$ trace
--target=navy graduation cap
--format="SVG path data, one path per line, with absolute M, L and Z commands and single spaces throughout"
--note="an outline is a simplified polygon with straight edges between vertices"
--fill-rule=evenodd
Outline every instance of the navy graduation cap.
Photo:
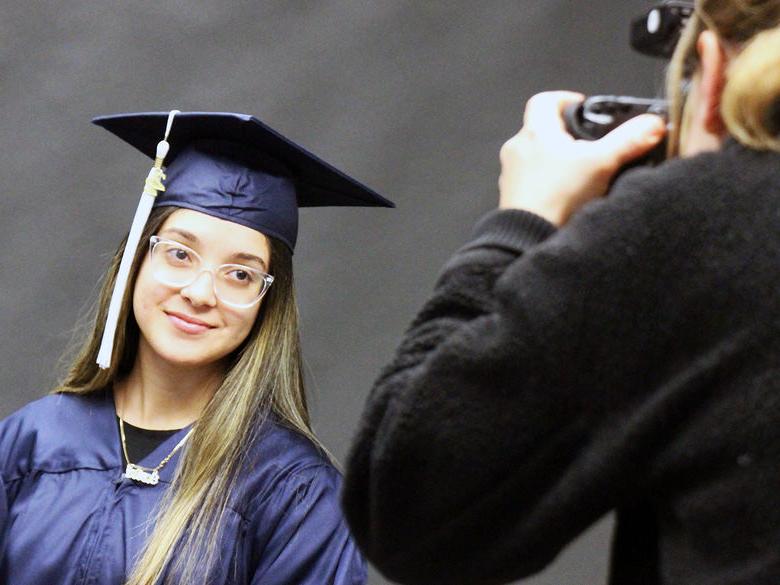
M 298 225 L 298 208 L 312 206 L 367 206 L 394 207 L 393 203 L 294 143 L 254 117 L 245 114 L 212 112 L 172 112 L 129 113 L 98 117 L 92 121 L 156 160 L 147 178 L 124 251 L 111 301 L 97 362 L 102 369 L 110 366 L 117 321 L 131 266 L 144 226 L 153 207 L 170 206 L 188 208 L 249 227 L 280 240 L 292 251 L 296 244 Z
M 158 194 L 154 206 L 171 206 L 186 207 L 251 227 L 281 240 L 292 250 L 297 242 L 297 207 L 322 206 L 371 206 L 394 207 L 394 204 L 291 141 L 252 116 L 243 114 L 213 112 L 182 112 L 176 114 L 166 142 L 170 144 L 166 159 L 165 191 Z M 121 114 L 94 118 L 92 122 L 106 129 L 150 157 L 154 158 L 159 140 L 164 135 L 169 112 Z

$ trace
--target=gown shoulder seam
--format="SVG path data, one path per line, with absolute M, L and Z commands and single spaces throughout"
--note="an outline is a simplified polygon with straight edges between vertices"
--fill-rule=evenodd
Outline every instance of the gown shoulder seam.
M 56 469 L 32 468 L 24 473 L 8 478 L 3 477 L 3 481 L 6 485 L 12 483 L 22 480 L 35 473 L 48 474 L 60 474 L 83 470 L 98 471 L 109 471 L 120 468 L 116 466 L 110 467 L 78 466 L 75 466 L 64 469 Z
M 313 462 L 305 465 L 300 468 L 296 469 L 285 468 L 279 471 L 269 483 L 272 485 L 276 484 L 276 488 L 270 487 L 263 490 L 254 497 L 250 499 L 250 503 L 242 511 L 231 505 L 227 506 L 242 517 L 245 521 L 251 522 L 258 510 L 263 510 L 263 504 L 279 489 L 285 489 L 277 484 L 286 484 L 297 480 L 300 484 L 311 484 L 315 479 L 314 475 L 298 479 L 297 476 L 318 468 L 326 469 L 331 469 L 331 466 L 323 462 Z

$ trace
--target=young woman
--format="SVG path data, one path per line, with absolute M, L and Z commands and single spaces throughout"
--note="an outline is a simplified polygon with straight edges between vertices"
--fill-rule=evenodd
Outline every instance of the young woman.
M 658 168 L 633 171 L 619 179 L 606 198 L 601 199 L 618 167 L 657 144 L 665 129 L 657 118 L 635 119 L 598 142 L 575 141 L 564 131 L 561 110 L 582 96 L 564 92 L 541 94 L 527 104 L 523 129 L 501 149 L 500 208 L 476 225 L 474 238 L 448 262 L 431 299 L 409 329 L 395 359 L 376 383 L 349 461 L 344 494 L 345 512 L 364 553 L 389 577 L 405 584 L 503 584 L 542 570 L 573 539 L 610 510 L 618 512 L 610 584 L 751 585 L 780 583 L 780 375 L 780 0 L 699 0 L 677 47 L 668 84 L 675 105 L 671 141 L 676 158 Z
M 338 507 L 339 476 L 311 430 L 304 393 L 292 268 L 299 205 L 323 204 L 392 205 L 250 117 L 233 114 L 178 113 L 111 116 L 95 121 L 152 157 L 168 120 L 167 178 L 158 159 L 141 200 L 158 193 L 147 221 L 140 205 L 130 237 L 119 248 L 104 280 L 93 331 L 62 384 L 49 396 L 27 406 L 0 423 L 0 532 L 4 538 L 0 582 L 18 585 L 99 584 L 155 585 L 164 583 L 357 585 L 366 582 L 365 564 L 352 541 Z M 117 314 L 113 322 L 109 305 L 116 282 Z M 124 257 L 128 268 L 126 293 L 122 288 Z

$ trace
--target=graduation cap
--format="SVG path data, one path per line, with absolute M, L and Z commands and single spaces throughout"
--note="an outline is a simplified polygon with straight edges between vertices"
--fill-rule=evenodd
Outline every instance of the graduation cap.
M 111 301 L 97 362 L 104 369 L 110 365 L 114 338 L 120 308 L 131 266 L 144 226 L 153 207 L 170 206 L 187 208 L 249 227 L 281 241 L 293 252 L 297 237 L 299 207 L 328 206 L 363 206 L 394 207 L 393 203 L 309 152 L 253 117 L 245 114 L 213 112 L 174 112 L 129 113 L 94 118 L 92 122 L 104 128 L 155 160 L 147 178 L 124 251 Z
M 632 48 L 645 55 L 667 59 L 671 58 L 685 25 L 695 10 L 695 2 L 691 0 L 666 0 L 651 9 L 641 17 L 634 20 L 631 25 L 630 41 Z

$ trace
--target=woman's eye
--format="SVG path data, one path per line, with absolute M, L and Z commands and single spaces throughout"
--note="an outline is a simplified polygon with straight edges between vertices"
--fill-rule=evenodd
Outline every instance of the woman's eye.
M 177 263 L 183 263 L 189 261 L 190 257 L 189 253 L 185 250 L 180 248 L 172 248 L 167 251 L 168 259 Z
M 242 284 L 248 284 L 254 282 L 255 278 L 254 274 L 246 270 L 238 269 L 234 269 L 228 273 L 228 277 L 232 280 Z

